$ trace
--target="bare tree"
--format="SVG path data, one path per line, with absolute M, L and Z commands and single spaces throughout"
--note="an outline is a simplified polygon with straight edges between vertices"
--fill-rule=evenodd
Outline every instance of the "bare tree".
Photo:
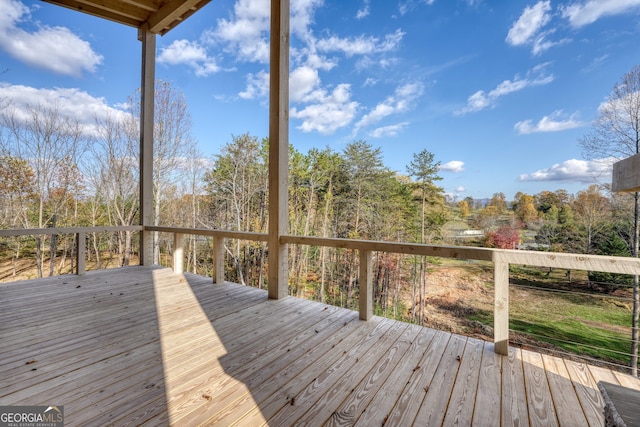
M 118 117 L 111 115 L 97 121 L 97 136 L 91 150 L 93 154 L 92 162 L 88 169 L 95 192 L 95 196 L 98 200 L 102 200 L 107 206 L 109 221 L 112 225 L 127 226 L 135 224 L 139 208 L 138 184 L 139 180 L 138 167 L 138 128 L 136 120 L 132 114 L 123 114 Z M 132 248 L 132 231 L 118 232 L 118 242 L 119 266 L 129 265 Z
M 2 139 L 3 151 L 7 154 L 27 161 L 34 172 L 33 184 L 38 195 L 37 208 L 37 227 L 42 228 L 48 225 L 55 226 L 58 209 L 71 196 L 70 187 L 76 183 L 72 176 L 75 166 L 85 147 L 85 141 L 81 125 L 77 119 L 65 116 L 58 105 L 47 106 L 39 104 L 28 105 L 23 109 L 19 110 L 13 105 L 3 109 L 2 122 L 9 136 Z M 42 277 L 42 239 L 39 235 L 36 239 L 36 250 L 38 277 Z M 51 245 L 51 250 L 55 252 L 55 245 Z M 27 220 L 26 227 L 32 226 Z
M 205 203 L 204 176 L 207 170 L 211 167 L 212 161 L 204 157 L 194 145 L 182 165 L 183 178 L 176 188 L 177 194 L 164 208 L 165 222 L 169 217 L 174 225 L 195 228 L 206 228 L 210 226 L 208 219 L 202 212 Z M 185 236 L 185 247 L 189 248 L 186 252 L 186 271 L 190 271 L 194 274 L 198 272 L 198 256 L 199 246 L 202 246 L 202 239 L 198 236 L 189 234 Z
M 184 177 L 184 162 L 195 145 L 195 141 L 191 133 L 192 122 L 184 94 L 178 89 L 174 88 L 171 83 L 159 80 L 155 82 L 154 149 L 153 175 L 154 217 L 154 225 L 160 225 L 161 214 L 163 206 L 163 201 L 168 190 Z M 139 117 L 140 105 L 140 91 L 130 101 L 134 117 Z M 159 264 L 159 246 L 158 233 L 154 233 L 154 263 Z
M 622 159 L 640 153 L 640 66 L 636 65 L 632 70 L 623 76 L 619 82 L 615 84 L 605 103 L 600 107 L 598 116 L 593 124 L 592 131 L 579 141 L 586 159 L 600 160 L 609 158 Z M 640 301 L 639 282 L 637 274 L 633 281 L 632 349 L 631 366 L 633 376 L 637 376 L 638 369 L 639 325 Z M 634 229 L 632 241 L 632 253 L 634 257 L 638 257 L 639 247 L 639 223 L 640 215 L 639 192 L 634 193 Z

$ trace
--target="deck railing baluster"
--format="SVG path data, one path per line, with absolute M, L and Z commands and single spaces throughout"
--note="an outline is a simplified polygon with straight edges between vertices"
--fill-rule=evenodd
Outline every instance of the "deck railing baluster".
M 494 349 L 497 354 L 508 355 L 509 337 L 509 263 L 502 261 L 496 261 L 494 267 Z
M 82 232 L 78 232 L 76 235 L 76 275 L 84 275 L 86 271 L 86 233 Z
M 225 281 L 225 276 L 224 243 L 224 238 L 220 236 L 214 236 L 213 241 L 213 275 L 214 283 L 221 284 Z
M 360 260 L 359 275 L 359 316 L 361 320 L 369 320 L 373 315 L 372 275 L 372 252 L 367 250 L 360 250 L 359 253 Z
M 182 274 L 184 271 L 184 233 L 174 233 L 174 240 L 173 263 L 173 269 L 176 274 Z

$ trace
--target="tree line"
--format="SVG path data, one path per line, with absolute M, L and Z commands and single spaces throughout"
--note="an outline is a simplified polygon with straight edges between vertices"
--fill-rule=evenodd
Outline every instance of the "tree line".
M 386 167 L 381 150 L 360 139 L 347 144 L 342 151 L 313 148 L 304 154 L 291 146 L 289 156 L 289 206 L 290 234 L 300 235 L 420 243 L 469 244 L 511 249 L 525 243 L 535 243 L 537 248 L 550 251 L 631 256 L 633 230 L 632 197 L 609 193 L 606 186 L 593 185 L 573 196 L 564 190 L 534 194 L 517 193 L 510 202 L 502 192 L 483 203 L 467 197 L 459 202 L 447 196 L 439 185 L 439 163 L 427 149 L 413 155 L 403 174 Z M 29 118 L 20 120 L 14 110 L 6 108 L 2 118 L 0 177 L 0 225 L 4 228 L 37 228 L 75 226 L 132 225 L 139 224 L 138 125 L 135 115 L 138 101 L 134 94 L 130 99 L 130 113 L 97 119 L 90 133 L 55 107 L 29 106 Z M 233 136 L 212 159 L 202 159 L 190 134 L 190 122 L 187 106 L 180 92 L 166 82 L 157 83 L 156 146 L 154 156 L 154 221 L 156 225 L 266 232 L 268 217 L 268 139 L 245 134 Z M 356 307 L 358 259 L 353 251 L 292 245 L 289 256 L 291 294 Z M 420 322 L 429 264 L 436 260 L 380 254 L 376 259 L 374 282 L 377 307 Z M 228 280 L 265 287 L 266 247 L 260 242 L 227 241 Z M 10 252 L 16 261 L 24 251 L 35 253 L 39 277 L 56 272 L 55 259 L 71 262 L 74 243 L 70 236 L 49 237 L 39 236 L 28 246 L 25 239 L 16 239 Z M 98 262 L 105 253 L 116 254 L 118 265 L 127 265 L 137 250 L 135 233 L 122 232 L 111 235 L 90 235 L 90 253 Z M 187 270 L 207 275 L 210 268 L 210 242 L 192 235 L 187 242 L 186 263 Z M 155 242 L 155 262 L 164 263 L 172 253 L 171 240 L 159 236 Z M 482 230 L 484 237 L 470 241 L 447 232 L 453 226 Z M 595 280 L 614 284 L 629 278 L 593 276 Z M 408 287 L 412 300 L 404 303 L 399 294 Z

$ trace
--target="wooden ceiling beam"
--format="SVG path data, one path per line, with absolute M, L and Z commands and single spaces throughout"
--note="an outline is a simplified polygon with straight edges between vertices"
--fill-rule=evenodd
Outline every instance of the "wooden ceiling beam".
M 121 2 L 146 10 L 150 12 L 155 12 L 160 9 L 161 5 L 161 0 L 121 0 Z
M 125 2 L 114 0 L 70 0 L 79 4 L 85 5 L 85 7 L 94 7 L 107 13 L 126 18 L 130 18 L 140 22 L 144 22 L 152 12 L 137 5 L 128 4 Z
M 96 2 L 89 2 L 74 0 L 66 0 L 62 1 L 50 0 L 43 0 L 43 1 L 60 6 L 83 12 L 97 17 L 106 19 L 138 28 L 144 20 L 144 18 L 140 19 L 140 17 L 136 18 L 129 16 L 130 13 L 124 15 L 115 11 L 96 6 Z
M 170 0 L 166 1 L 160 0 L 43 0 L 43 1 L 75 10 L 137 28 L 146 27 L 151 33 L 163 35 L 211 1 L 209 0 Z
M 190 16 L 196 11 L 208 3 L 211 0 L 171 0 L 166 3 L 155 13 L 150 16 L 147 22 L 149 30 L 154 33 L 164 34 L 180 22 Z

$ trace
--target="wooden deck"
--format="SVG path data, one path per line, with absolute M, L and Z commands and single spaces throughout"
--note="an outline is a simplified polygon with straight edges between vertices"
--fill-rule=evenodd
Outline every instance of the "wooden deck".
M 602 426 L 603 401 L 596 384 L 600 380 L 640 389 L 640 381 L 621 373 L 513 348 L 507 358 L 495 354 L 491 343 L 376 317 L 371 322 L 360 321 L 356 312 L 298 299 L 268 300 L 265 291 L 228 283 L 214 286 L 209 278 L 189 274 L 178 275 L 161 268 L 133 267 L 89 273 L 85 276 L 65 276 L 0 285 L 0 405 L 64 405 L 66 426 L 141 425 L 261 425 L 284 426 L 292 425 L 431 426 L 447 425 L 508 426 Z

